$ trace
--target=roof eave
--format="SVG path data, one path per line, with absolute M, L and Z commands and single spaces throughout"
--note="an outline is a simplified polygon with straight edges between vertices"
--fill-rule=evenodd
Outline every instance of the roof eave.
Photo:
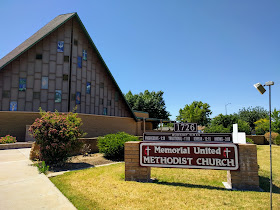
M 57 29 L 68 21 L 76 15 L 77 15 L 76 11 L 75 14 L 74 12 L 72 16 L 71 16 L 56 27 L 52 30 L 39 39 L 35 42 L 29 46 L 24 50 L 14 57 L 7 62 L 3 65 L 0 67 L 0 71 L 1 70 L 9 64 L 15 60 L 24 53 L 30 49 L 34 46 L 39 42 L 49 35 Z

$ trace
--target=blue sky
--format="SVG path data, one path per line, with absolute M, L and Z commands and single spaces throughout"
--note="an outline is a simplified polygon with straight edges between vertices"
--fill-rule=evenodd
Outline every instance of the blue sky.
M 225 114 L 225 104 L 232 103 L 227 106 L 228 114 L 236 112 L 243 107 L 256 106 L 261 106 L 268 109 L 268 91 L 262 96 L 252 85 L 258 82 L 263 83 L 273 80 L 275 84 L 272 88 L 272 107 L 280 110 L 280 11 L 280 1 L 238 0 L 233 1 L 225 0 L 141 0 L 74 1 L 70 0 L 64 1 L 12 1 L 1 1 L 0 6 L 1 31 L 0 36 L 0 59 L 58 15 L 71 12 L 77 12 L 110 70 L 124 94 L 130 90 L 134 93 L 142 92 L 147 89 L 151 91 L 163 90 L 167 109 L 172 114 L 171 119 L 175 119 L 179 109 L 196 100 L 208 103 L 211 107 L 213 117 L 221 113 Z

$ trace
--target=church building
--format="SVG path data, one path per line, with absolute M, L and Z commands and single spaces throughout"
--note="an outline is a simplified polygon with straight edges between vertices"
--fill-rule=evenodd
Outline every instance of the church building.
M 38 113 L 39 107 L 47 111 L 71 112 L 77 106 L 77 112 L 82 119 L 84 124 L 83 130 L 91 137 L 122 131 L 135 135 L 142 135 L 141 124 L 128 104 L 119 87 L 76 12 L 57 16 L 51 21 L 29 38 L 0 60 L 0 136 L 8 134 L 16 136 L 19 141 L 25 141 L 25 136 L 26 126 L 32 124 L 36 118 L 41 116 Z

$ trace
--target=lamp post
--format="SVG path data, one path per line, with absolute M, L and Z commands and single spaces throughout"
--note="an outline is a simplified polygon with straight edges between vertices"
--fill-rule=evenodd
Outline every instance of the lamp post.
M 264 86 L 269 86 L 269 114 L 270 120 L 269 118 L 270 125 L 269 129 L 270 135 L 269 141 L 270 149 L 270 209 L 272 209 L 272 186 L 273 188 L 272 181 L 272 156 L 271 139 L 271 86 L 275 84 L 274 83 L 273 81 L 267 81 Z M 253 86 L 262 94 L 267 90 L 259 83 L 258 83 Z
M 232 103 L 227 103 L 225 106 L 226 116 L 227 114 L 227 106 Z

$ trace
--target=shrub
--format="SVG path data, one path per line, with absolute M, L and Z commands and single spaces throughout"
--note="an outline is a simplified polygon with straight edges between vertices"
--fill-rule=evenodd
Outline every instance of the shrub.
M 274 142 L 277 137 L 278 135 L 279 137 L 279 134 L 274 132 L 271 132 L 271 139 L 273 143 L 274 143 Z M 268 132 L 264 134 L 265 137 L 268 142 L 269 142 L 270 137 L 270 133 Z
M 38 163 L 34 164 L 36 165 L 39 172 L 40 173 L 48 174 L 47 173 L 49 169 L 49 166 L 45 164 L 45 161 L 40 162 L 42 163 Z
M 250 143 L 254 144 L 254 141 L 251 139 L 246 137 L 246 143 Z
M 103 137 L 98 137 L 98 143 L 99 151 L 102 153 L 104 153 L 105 157 L 115 159 L 123 160 L 124 156 L 124 146 L 125 142 L 130 141 L 139 141 L 138 137 L 130 135 L 124 132 L 119 132 L 115 134 L 108 134 Z
M 206 133 L 230 133 L 230 129 L 229 127 L 227 128 L 223 127 L 223 125 L 211 125 L 207 127 L 204 129 L 205 134 Z
M 279 145 L 280 145 L 280 135 L 278 135 L 273 141 L 274 144 Z
M 31 126 L 29 130 L 31 131 L 35 139 L 40 148 L 40 160 L 44 160 L 47 164 L 51 165 L 62 164 L 71 156 L 72 152 L 76 150 L 82 146 L 82 142 L 77 139 L 83 136 L 83 132 L 79 129 L 82 124 L 81 119 L 76 116 L 78 115 L 71 112 L 67 114 L 59 114 L 57 111 L 53 113 L 40 110 L 41 119 L 37 118 Z
M 1 137 L 0 140 L 0 144 L 15 143 L 16 141 L 16 137 L 15 137 L 8 135 L 4 136 L 6 137 Z

